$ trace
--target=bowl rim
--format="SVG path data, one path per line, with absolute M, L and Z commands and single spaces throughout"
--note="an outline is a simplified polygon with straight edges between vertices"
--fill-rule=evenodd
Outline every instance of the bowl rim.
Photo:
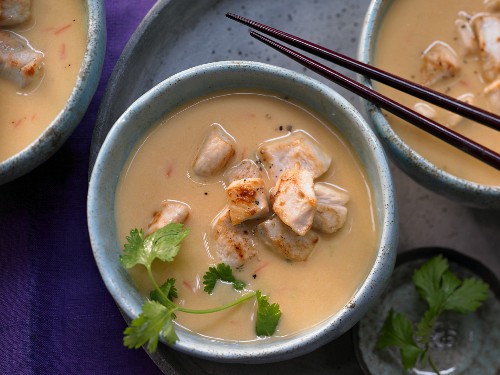
M 85 0 L 83 5 L 86 11 L 87 23 L 87 30 L 86 34 L 87 42 L 83 59 L 72 90 L 68 99 L 63 107 L 52 121 L 34 141 L 17 153 L 0 162 L 0 185 L 11 181 L 29 172 L 44 162 L 58 150 L 79 124 L 85 113 L 97 88 L 100 78 L 104 59 L 106 44 L 106 24 L 104 0 Z
M 398 230 L 394 188 L 390 171 L 383 149 L 375 135 L 359 112 L 345 99 L 334 90 L 316 80 L 296 72 L 266 64 L 246 61 L 226 61 L 205 64 L 191 68 L 170 77 L 151 89 L 134 102 L 120 117 L 111 128 L 98 154 L 91 176 L 89 187 L 87 209 L 89 232 L 93 253 L 104 283 L 122 311 L 127 317 L 132 318 L 138 315 L 141 306 L 133 306 L 126 300 L 130 298 L 129 293 L 122 293 L 121 287 L 125 281 L 121 275 L 110 273 L 105 255 L 106 245 L 101 234 L 107 235 L 101 228 L 99 210 L 101 206 L 99 196 L 104 189 L 115 189 L 100 185 L 104 177 L 106 161 L 112 154 L 113 147 L 130 118 L 149 108 L 148 104 L 183 80 L 191 80 L 202 74 L 211 74 L 219 78 L 227 71 L 249 73 L 255 72 L 287 81 L 294 85 L 302 85 L 311 90 L 317 90 L 326 98 L 335 102 L 339 110 L 343 110 L 357 130 L 357 136 L 362 137 L 373 158 L 378 180 L 371 183 L 379 185 L 382 201 L 376 213 L 379 218 L 380 226 L 379 248 L 368 276 L 351 300 L 356 308 L 346 306 L 340 312 L 321 322 L 310 332 L 301 332 L 281 340 L 268 340 L 265 347 L 257 345 L 253 348 L 249 345 L 225 341 L 204 340 L 203 346 L 191 336 L 202 337 L 196 334 L 190 334 L 183 330 L 178 331 L 180 340 L 172 347 L 182 352 L 199 357 L 221 362 L 264 363 L 285 360 L 311 351 L 331 340 L 332 327 L 340 327 L 336 332 L 338 337 L 352 327 L 362 314 L 376 299 L 389 279 L 395 262 Z M 112 251 L 116 260 L 121 250 L 119 246 Z M 142 135 L 138 135 L 133 143 L 137 142 Z M 218 88 L 214 87 L 211 92 L 217 92 Z M 113 190 L 111 197 L 115 198 Z M 276 89 L 269 91 L 280 92 Z
M 407 174 L 416 181 L 428 188 L 441 194 L 470 205 L 487 208 L 500 208 L 500 186 L 486 185 L 460 178 L 439 168 L 414 150 L 394 131 L 378 106 L 362 99 L 365 110 L 372 121 L 376 132 L 394 162 Z M 378 31 L 385 13 L 393 0 L 372 0 L 366 13 L 361 32 L 357 55 L 360 61 L 367 64 L 373 63 L 373 57 Z M 358 75 L 360 82 L 373 89 L 373 81 L 365 76 Z

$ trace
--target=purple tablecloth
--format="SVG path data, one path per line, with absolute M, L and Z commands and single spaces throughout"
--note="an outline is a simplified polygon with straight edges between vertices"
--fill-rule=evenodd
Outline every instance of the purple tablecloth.
M 29 174 L 0 188 L 0 374 L 161 374 L 159 370 L 143 350 L 130 350 L 123 347 L 122 336 L 125 324 L 118 309 L 103 283 L 93 258 L 88 235 L 86 216 L 86 204 L 89 152 L 93 128 L 106 83 L 117 60 L 128 39 L 153 4 L 155 0 L 106 0 L 108 40 L 106 56 L 99 88 L 82 122 L 68 141 L 50 160 Z

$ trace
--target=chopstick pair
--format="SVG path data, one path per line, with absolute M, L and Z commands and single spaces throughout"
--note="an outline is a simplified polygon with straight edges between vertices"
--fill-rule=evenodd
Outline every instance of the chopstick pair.
M 232 13 L 226 13 L 227 17 L 308 52 L 397 89 L 427 101 L 487 126 L 496 130 L 500 130 L 500 117 L 496 115 L 443 94 L 355 60 L 321 46 L 274 28 Z M 446 142 L 495 168 L 500 171 L 500 154 L 479 144 L 460 134 L 396 102 L 316 61 L 254 31 L 250 31 L 250 35 L 261 41 L 319 74 L 356 94 L 437 137 Z

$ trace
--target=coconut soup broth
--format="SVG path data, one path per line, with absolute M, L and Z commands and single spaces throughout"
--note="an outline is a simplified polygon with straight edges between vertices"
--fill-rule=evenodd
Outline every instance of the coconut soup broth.
M 432 88 L 454 97 L 469 93 L 475 96 L 473 104 L 498 114 L 498 110 L 491 107 L 482 89 L 490 82 L 485 82 L 481 73 L 481 65 L 477 54 L 466 58 L 461 57 L 461 47 L 458 42 L 455 21 L 461 12 L 473 15 L 486 10 L 482 0 L 406 0 L 392 2 L 384 18 L 379 33 L 375 50 L 375 62 L 378 67 L 416 82 L 423 83 L 423 78 L 420 69 L 420 55 L 433 41 L 440 40 L 449 45 L 460 57 L 460 72 L 454 77 L 446 79 L 431 86 Z M 390 114 L 386 114 L 390 124 L 402 139 L 418 153 L 440 168 L 458 177 L 479 183 L 493 186 L 500 185 L 500 172 L 462 152 Z M 500 132 L 494 130 L 465 119 L 456 124 L 452 129 L 500 153 Z M 421 100 L 382 85 L 378 89 L 383 93 L 411 108 Z M 437 114 L 434 120 L 448 126 L 454 121 L 453 114 L 432 105 Z
M 370 188 L 363 170 L 349 148 L 330 128 L 306 111 L 284 100 L 270 96 L 251 93 L 224 95 L 201 101 L 160 122 L 139 144 L 122 172 L 115 204 L 118 236 L 124 242 L 131 228 L 146 228 L 160 202 L 167 199 L 183 201 L 190 205 L 191 212 L 185 226 L 192 230 L 184 241 L 180 252 L 172 264 L 154 263 L 155 276 L 159 282 L 174 276 L 180 295 L 176 302 L 191 308 L 203 308 L 214 307 L 235 299 L 240 295 L 228 286 L 219 283 L 211 296 L 203 292 L 203 276 L 209 266 L 220 263 L 211 238 L 211 222 L 226 205 L 226 194 L 220 177 L 207 183 L 196 182 L 188 173 L 199 146 L 212 122 L 221 124 L 236 140 L 236 154 L 229 163 L 227 169 L 246 158 L 256 160 L 256 148 L 262 141 L 286 135 L 291 128 L 304 130 L 317 140 L 334 157 L 330 169 L 317 181 L 328 181 L 348 191 L 351 197 L 347 222 L 340 231 L 332 235 L 322 235 L 308 261 L 295 263 L 284 260 L 262 245 L 257 256 L 235 272 L 235 277 L 245 281 L 248 289 L 259 289 L 270 298 L 270 303 L 279 303 L 283 314 L 276 335 L 286 335 L 308 328 L 334 314 L 347 304 L 368 273 L 374 261 L 378 237 Z M 233 340 L 255 340 L 253 302 L 248 302 L 235 308 L 214 314 L 202 315 L 177 314 L 177 323 L 195 332 L 212 337 Z M 143 267 L 135 267 L 131 273 L 142 293 L 147 295 L 152 288 Z
M 87 17 L 84 2 L 80 0 L 33 0 L 32 5 L 31 19 L 20 25 L 4 28 L 20 35 L 28 40 L 33 48 L 44 53 L 44 71 L 43 78 L 38 82 L 34 82 L 28 87 L 21 89 L 11 82 L 5 79 L 0 79 L 0 162 L 14 155 L 36 140 L 62 109 L 69 97 L 76 81 L 86 48 Z

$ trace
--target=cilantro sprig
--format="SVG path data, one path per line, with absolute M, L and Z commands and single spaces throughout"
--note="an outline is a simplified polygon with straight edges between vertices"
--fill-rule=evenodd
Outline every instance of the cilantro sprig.
M 425 263 L 413 273 L 412 280 L 421 299 L 427 302 L 428 308 L 417 324 L 415 332 L 412 322 L 404 315 L 398 313 L 391 309 L 380 332 L 376 348 L 381 349 L 387 347 L 398 347 L 403 366 L 407 370 L 415 367 L 418 361 L 422 363 L 427 362 L 435 373 L 439 375 L 439 371 L 433 362 L 429 354 L 430 339 L 436 322 L 441 314 L 446 311 L 450 311 L 465 314 L 474 312 L 488 296 L 489 285 L 476 278 L 469 278 L 461 280 L 449 270 L 448 261 L 439 254 Z
M 149 351 L 155 352 L 160 336 L 169 344 L 173 344 L 178 341 L 174 322 L 177 312 L 196 314 L 203 314 L 212 313 L 224 310 L 254 298 L 257 300 L 256 335 L 261 336 L 272 336 L 276 330 L 281 314 L 278 303 L 269 304 L 267 297 L 258 290 L 245 293 L 239 298 L 229 303 L 213 308 L 198 310 L 186 308 L 173 302 L 178 295 L 175 285 L 175 279 L 171 278 L 167 280 L 159 287 L 152 273 L 152 264 L 155 259 L 170 263 L 180 251 L 181 241 L 189 234 L 189 230 L 184 228 L 182 224 L 172 223 L 145 237 L 142 230 L 132 229 L 120 257 L 121 264 L 128 269 L 140 264 L 146 268 L 148 276 L 154 288 L 149 297 L 142 306 L 142 313 L 124 330 L 124 346 L 131 348 L 138 348 L 146 344 Z M 222 263 L 214 267 L 210 267 L 204 276 L 204 290 L 210 294 L 214 291 L 217 281 L 232 283 L 234 289 L 239 291 L 243 290 L 246 284 L 235 278 L 230 267 Z
M 235 290 L 242 290 L 246 285 L 246 283 L 235 278 L 230 267 L 224 263 L 220 263 L 215 267 L 209 267 L 209 271 L 206 272 L 203 279 L 204 291 L 210 294 L 212 293 L 218 280 L 232 284 Z

